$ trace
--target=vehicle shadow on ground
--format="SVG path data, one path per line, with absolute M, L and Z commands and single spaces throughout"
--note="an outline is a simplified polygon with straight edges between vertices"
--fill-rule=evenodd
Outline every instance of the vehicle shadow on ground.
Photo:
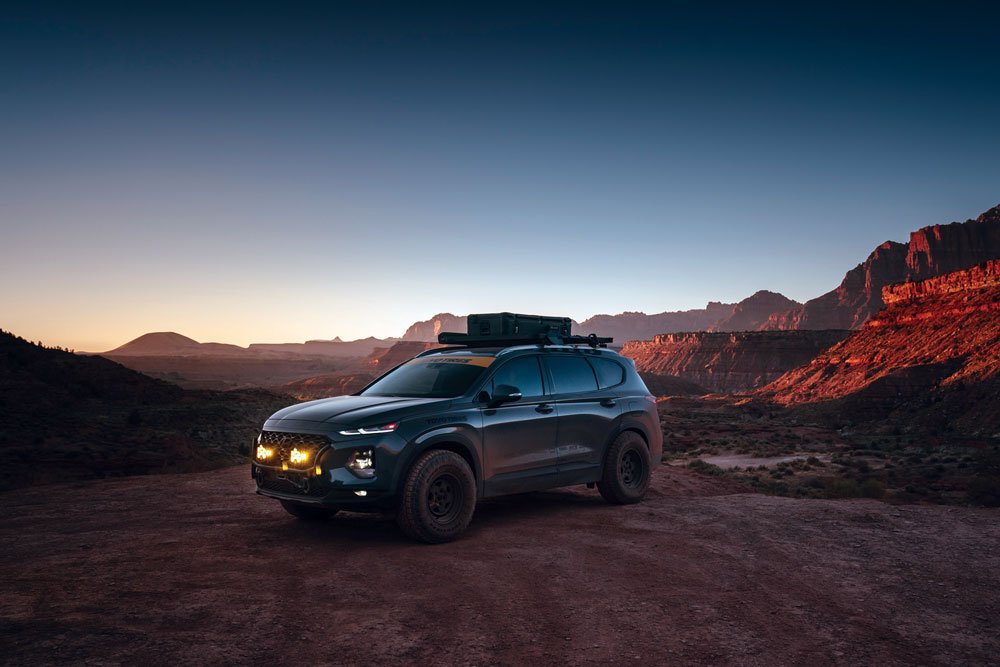
M 484 500 L 477 504 L 476 511 L 469 529 L 470 533 L 496 529 L 537 517 L 547 517 L 554 518 L 567 512 L 590 511 L 603 507 L 609 507 L 601 497 L 577 492 L 556 490 L 552 491 L 527 493 Z M 394 513 L 358 513 L 344 511 L 326 521 L 310 522 L 297 520 L 289 516 L 287 521 L 274 526 L 275 537 L 285 540 L 296 539 L 308 542 L 367 542 L 375 544 L 413 543 L 397 529 Z

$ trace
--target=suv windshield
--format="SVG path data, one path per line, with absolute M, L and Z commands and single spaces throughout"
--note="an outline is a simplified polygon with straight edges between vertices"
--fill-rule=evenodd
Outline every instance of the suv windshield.
M 395 369 L 377 381 L 360 394 L 366 396 L 387 396 L 441 398 L 457 397 L 467 392 L 496 358 L 488 356 L 443 356 L 417 357 Z

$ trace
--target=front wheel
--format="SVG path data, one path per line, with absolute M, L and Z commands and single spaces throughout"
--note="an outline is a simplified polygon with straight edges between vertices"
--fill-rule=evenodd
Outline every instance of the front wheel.
M 421 455 L 410 470 L 403 486 L 397 522 L 403 533 L 413 539 L 428 543 L 440 543 L 454 540 L 465 530 L 471 520 L 476 504 L 476 488 L 474 476 L 467 462 L 458 454 L 444 450 L 432 450 Z
M 619 435 L 609 448 L 605 458 L 602 479 L 597 485 L 601 495 L 608 502 L 614 504 L 635 504 L 643 499 L 649 484 L 651 470 L 649 452 L 645 442 L 636 432 L 626 431 Z
M 329 508 L 298 504 L 290 501 L 280 500 L 282 507 L 290 514 L 298 519 L 310 521 L 321 521 L 329 518 L 336 514 L 337 510 Z

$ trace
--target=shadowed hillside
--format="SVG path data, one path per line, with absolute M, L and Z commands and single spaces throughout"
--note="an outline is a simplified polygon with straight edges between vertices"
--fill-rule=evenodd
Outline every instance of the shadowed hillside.
M 203 470 L 244 461 L 250 443 L 266 416 L 289 402 L 287 397 L 260 390 L 232 392 L 188 391 L 128 369 L 103 357 L 78 355 L 37 345 L 5 332 L 0 332 L 0 449 L 6 462 L 0 473 L 0 490 L 47 482 L 157 472 Z

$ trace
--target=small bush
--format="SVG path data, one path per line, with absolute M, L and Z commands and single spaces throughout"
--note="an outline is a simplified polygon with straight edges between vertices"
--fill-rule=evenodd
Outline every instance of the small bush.
M 860 493 L 861 497 L 879 499 L 883 497 L 885 493 L 885 486 L 879 481 L 875 479 L 866 479 L 860 486 Z
M 687 466 L 698 473 L 716 476 L 720 476 L 726 472 L 716 465 L 710 464 L 700 459 L 692 460 Z
M 1000 507 L 1000 477 L 986 476 L 978 476 L 971 481 L 967 494 L 969 501 L 975 504 L 993 507 Z

